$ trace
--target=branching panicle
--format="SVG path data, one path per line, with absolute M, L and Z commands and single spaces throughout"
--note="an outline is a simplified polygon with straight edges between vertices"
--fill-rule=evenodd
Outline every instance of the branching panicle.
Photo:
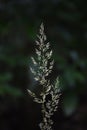
M 43 130 L 52 130 L 52 126 L 53 122 L 51 119 L 51 116 L 55 113 L 53 112 L 57 111 L 58 105 L 60 94 L 60 89 L 58 88 L 59 84 L 59 80 L 57 77 L 55 84 L 53 85 L 49 82 L 51 81 L 46 78 L 51 72 L 54 64 L 54 60 L 51 60 L 52 54 L 52 50 L 50 50 L 50 42 L 46 43 L 47 38 L 44 32 L 44 27 L 43 22 L 40 27 L 39 34 L 38 36 L 37 34 L 37 38 L 40 39 L 36 41 L 37 49 L 36 47 L 35 51 L 36 49 L 37 61 L 32 57 L 31 58 L 34 65 L 37 66 L 37 71 L 36 71 L 32 68 L 30 68 L 32 73 L 34 74 L 34 79 L 40 83 L 40 86 L 41 84 L 43 88 L 40 94 L 41 98 L 37 98 L 36 94 L 32 92 L 29 90 L 28 89 L 29 94 L 33 97 L 34 101 L 38 103 L 41 103 L 41 110 L 43 118 L 41 123 L 39 125 L 40 129 Z M 51 97 L 51 99 L 47 100 L 47 95 L 50 95 Z

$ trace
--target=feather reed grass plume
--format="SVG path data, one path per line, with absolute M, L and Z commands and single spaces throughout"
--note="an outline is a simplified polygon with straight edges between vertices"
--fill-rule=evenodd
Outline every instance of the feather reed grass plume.
M 37 97 L 37 95 L 29 90 L 28 89 L 28 93 L 32 96 L 34 101 L 41 104 L 42 120 L 40 124 L 39 125 L 39 126 L 41 130 L 52 130 L 53 119 L 52 121 L 51 116 L 55 113 L 53 112 L 57 111 L 59 99 L 60 95 L 59 82 L 58 76 L 57 78 L 54 84 L 54 85 L 50 83 L 50 79 L 49 81 L 48 77 L 52 70 L 54 64 L 54 60 L 52 60 L 52 50 L 50 50 L 50 43 L 45 41 L 47 40 L 47 38 L 44 32 L 44 27 L 43 22 L 40 27 L 39 34 L 40 35 L 37 35 L 38 40 L 36 42 L 37 48 L 34 50 L 36 50 L 37 60 L 35 60 L 32 56 L 31 58 L 33 63 L 37 68 L 37 70 L 35 70 L 32 68 L 30 68 L 30 69 L 34 76 L 34 79 L 42 86 L 42 90 L 40 94 L 40 98 Z M 50 96 L 50 98 L 46 98 L 49 96 Z

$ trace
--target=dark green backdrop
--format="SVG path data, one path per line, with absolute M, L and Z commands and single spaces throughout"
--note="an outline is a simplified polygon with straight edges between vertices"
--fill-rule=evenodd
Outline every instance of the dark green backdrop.
M 49 41 L 53 50 L 53 56 L 55 63 L 51 78 L 53 81 L 58 74 L 60 78 L 60 86 L 62 89 L 62 94 L 60 99 L 59 108 L 53 117 L 54 123 L 54 130 L 86 130 L 87 128 L 86 122 L 87 114 L 87 104 L 86 100 L 87 96 L 87 52 L 86 54 L 87 48 L 87 0 L 1 0 L 0 3 L 0 130 L 38 130 L 38 123 L 40 122 L 41 118 L 40 110 L 40 106 L 32 101 L 32 98 L 28 95 L 27 90 L 28 88 L 34 91 L 38 91 L 38 87 L 35 82 L 30 72 L 29 67 L 31 63 L 30 57 L 35 55 L 34 51 L 36 35 L 38 32 L 41 22 L 43 22 L 45 26 L 45 31 Z

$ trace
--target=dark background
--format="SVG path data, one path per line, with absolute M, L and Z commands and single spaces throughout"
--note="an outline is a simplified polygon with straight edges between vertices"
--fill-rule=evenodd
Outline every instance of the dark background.
M 53 51 L 53 56 L 55 63 L 51 78 L 51 79 L 55 79 L 58 74 L 60 78 L 60 86 L 62 89 L 62 94 L 60 98 L 59 107 L 58 111 L 54 114 L 53 118 L 54 122 L 54 127 L 53 125 L 54 130 L 87 130 L 87 104 L 86 100 L 87 96 L 87 53 L 86 54 L 87 48 L 87 0 L 0 0 L 0 130 L 39 130 L 38 124 L 41 120 L 40 105 L 33 102 L 32 98 L 28 95 L 27 90 L 28 88 L 34 91 L 38 91 L 38 87 L 35 82 L 31 73 L 30 72 L 29 67 L 31 63 L 30 57 L 35 55 L 34 48 L 36 36 L 38 32 L 41 22 L 43 22 L 45 26 L 45 31 L 49 41 L 51 42 L 51 46 Z

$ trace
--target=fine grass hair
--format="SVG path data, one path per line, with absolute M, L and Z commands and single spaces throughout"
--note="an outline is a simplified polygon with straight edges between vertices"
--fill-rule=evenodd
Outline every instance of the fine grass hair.
M 34 65 L 37 69 L 31 68 L 30 66 L 30 69 L 34 76 L 34 78 L 42 87 L 41 92 L 39 94 L 40 97 L 38 98 L 36 94 L 28 89 L 28 91 L 29 95 L 33 98 L 33 102 L 34 101 L 41 104 L 42 121 L 41 122 L 39 125 L 40 129 L 43 130 L 52 130 L 53 119 L 52 121 L 51 116 L 55 113 L 53 112 L 57 111 L 59 100 L 60 94 L 61 96 L 59 85 L 59 78 L 57 77 L 53 85 L 52 82 L 51 84 L 49 77 L 49 75 L 52 71 L 54 64 L 54 60 L 52 60 L 52 50 L 50 48 L 50 43 L 45 41 L 47 41 L 47 38 L 44 32 L 44 27 L 43 22 L 40 27 L 39 34 L 40 35 L 37 35 L 38 40 L 35 41 L 36 43 L 37 48 L 35 48 L 36 53 L 37 57 L 37 59 L 36 59 L 33 57 L 31 57 L 32 61 Z M 47 97 L 50 95 L 51 98 L 47 99 Z

